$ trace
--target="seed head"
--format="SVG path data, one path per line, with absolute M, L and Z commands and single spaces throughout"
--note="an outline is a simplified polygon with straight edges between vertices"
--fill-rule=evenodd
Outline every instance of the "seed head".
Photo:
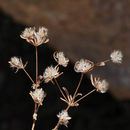
M 59 71 L 59 67 L 55 67 L 51 66 L 46 68 L 44 74 L 43 72 L 43 76 L 45 83 L 47 83 L 53 79 L 54 78 L 56 78 L 60 75 L 58 71 Z
M 63 66 L 66 67 L 67 67 L 69 60 L 69 59 L 65 57 L 63 52 L 55 52 L 53 55 L 55 60 L 58 64 Z
M 13 57 L 12 57 L 8 63 L 9 63 L 12 68 L 17 68 L 17 72 L 19 69 L 23 69 L 26 65 L 27 64 L 23 65 L 22 59 L 15 56 Z
M 103 93 L 105 93 L 108 89 L 108 85 L 109 85 L 107 81 L 105 80 L 100 80 L 100 78 L 96 79 L 95 77 L 94 80 L 92 74 L 90 78 L 91 78 L 92 85 L 96 88 L 98 92 Z
M 75 71 L 78 72 L 85 73 L 89 71 L 93 68 L 94 64 L 94 63 L 86 59 L 81 59 L 81 60 L 76 62 L 74 68 Z
M 69 118 L 68 112 L 64 110 L 63 110 L 56 116 L 59 118 L 60 124 L 65 125 L 67 127 L 68 124 L 70 119 L 72 118 L 70 116 Z
M 49 41 L 47 32 L 49 31 L 47 29 L 43 27 L 39 27 L 39 28 L 37 31 L 35 27 L 31 27 L 33 28 L 29 27 L 29 28 L 25 28 L 25 29 L 20 36 L 20 37 L 24 39 L 31 44 L 35 46 L 38 46 L 44 43 L 47 43 Z
M 44 92 L 42 88 L 38 89 L 33 90 L 35 91 L 30 91 L 30 94 L 34 101 L 34 102 L 40 104 L 38 105 L 42 105 L 42 103 L 45 97 L 46 97 L 46 93 Z
M 110 55 L 112 62 L 117 63 L 122 63 L 123 54 L 122 53 L 120 50 L 114 50 Z

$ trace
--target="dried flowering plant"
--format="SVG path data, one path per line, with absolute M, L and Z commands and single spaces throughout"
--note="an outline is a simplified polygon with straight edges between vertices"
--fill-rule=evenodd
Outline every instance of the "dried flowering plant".
M 39 107 L 43 105 L 43 101 L 46 96 L 46 94 L 43 89 L 43 88 L 39 87 L 44 80 L 44 83 L 52 82 L 52 84 L 56 84 L 62 96 L 60 99 L 67 104 L 67 105 L 66 109 L 62 110 L 57 116 L 59 119 L 57 124 L 54 128 L 53 130 L 58 130 L 59 126 L 62 125 L 68 126 L 69 121 L 71 118 L 68 113 L 70 107 L 75 107 L 79 106 L 79 101 L 80 101 L 92 93 L 96 91 L 101 93 L 105 93 L 108 89 L 109 84 L 106 80 L 102 80 L 99 78 L 94 78 L 92 74 L 90 76 L 91 82 L 94 87 L 94 89 L 88 93 L 87 92 L 84 96 L 83 94 L 78 92 L 82 82 L 84 75 L 88 72 L 92 71 L 95 67 L 100 66 L 105 66 L 107 62 L 120 63 L 122 62 L 123 55 L 121 51 L 119 50 L 114 50 L 110 55 L 110 59 L 96 63 L 93 62 L 87 59 L 81 59 L 75 63 L 74 68 L 75 72 L 80 73 L 81 73 L 81 76 L 78 84 L 74 92 L 74 94 L 70 94 L 67 88 L 63 87 L 61 88 L 58 82 L 57 78 L 63 74 L 64 73 L 59 71 L 59 66 L 67 67 L 69 60 L 70 59 L 66 58 L 63 52 L 54 52 L 53 56 L 55 61 L 57 62 L 57 65 L 55 66 L 52 65 L 46 68 L 42 75 L 38 75 L 38 46 L 39 46 L 48 42 L 49 42 L 48 34 L 48 30 L 46 28 L 42 27 L 41 27 L 37 29 L 35 27 L 31 28 L 26 28 L 25 29 L 20 36 L 22 38 L 35 47 L 36 57 L 36 63 L 35 61 L 36 67 L 36 77 L 35 82 L 26 70 L 25 68 L 27 64 L 27 61 L 24 65 L 22 59 L 15 56 L 11 58 L 9 62 L 8 62 L 12 68 L 16 68 L 16 73 L 19 69 L 23 70 L 28 77 L 32 83 L 32 85 L 33 91 L 29 91 L 31 92 L 29 93 L 33 100 L 35 104 L 34 108 L 33 119 L 32 130 L 34 130 L 36 124 L 37 116 L 38 111 Z

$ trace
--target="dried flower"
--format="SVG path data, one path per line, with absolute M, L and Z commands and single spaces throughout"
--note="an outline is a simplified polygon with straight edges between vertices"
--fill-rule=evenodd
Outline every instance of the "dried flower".
M 100 80 L 100 78 L 96 79 L 95 77 L 94 80 L 92 74 L 90 78 L 91 79 L 92 85 L 96 88 L 98 92 L 105 93 L 108 89 L 108 85 L 109 85 L 107 81 L 105 80 Z
M 47 43 L 49 41 L 47 33 L 49 31 L 47 29 L 43 27 L 39 27 L 38 31 L 37 32 L 35 27 L 31 28 L 30 26 L 29 28 L 25 28 L 25 29 L 20 36 L 22 37 L 20 38 L 26 39 L 26 41 L 35 46 L 38 46 L 44 43 Z
M 69 59 L 65 57 L 63 52 L 55 52 L 53 55 L 55 60 L 58 64 L 63 66 L 66 67 L 67 67 L 69 60 Z
M 81 59 L 81 60 L 76 62 L 74 68 L 75 71 L 78 72 L 85 73 L 89 71 L 93 68 L 94 64 L 94 63 L 86 59 Z
M 66 126 L 66 128 L 68 124 L 70 119 L 72 118 L 70 116 L 69 118 L 68 112 L 64 110 L 62 110 L 57 116 L 59 119 L 60 124 L 62 124 Z
M 117 63 L 122 63 L 123 54 L 122 53 L 120 50 L 114 50 L 110 55 L 112 62 Z
M 32 92 L 31 90 L 30 94 L 32 97 L 35 103 L 39 103 L 37 104 L 42 105 L 42 103 L 45 97 L 46 97 L 46 93 L 44 92 L 42 88 L 38 89 L 36 89 Z
M 57 71 L 59 71 L 59 67 L 55 67 L 51 66 L 46 68 L 44 74 L 43 72 L 43 76 L 45 83 L 49 83 L 47 82 L 52 81 L 53 78 L 56 78 L 60 76 L 59 72 Z
M 14 58 L 13 56 L 9 62 L 8 62 L 12 68 L 17 68 L 17 71 L 20 69 L 26 68 L 25 67 L 27 63 L 24 65 L 23 64 L 22 59 L 14 56 Z

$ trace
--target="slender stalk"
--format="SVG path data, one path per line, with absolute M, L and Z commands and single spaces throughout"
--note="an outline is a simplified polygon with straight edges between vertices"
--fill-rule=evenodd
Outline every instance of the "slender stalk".
M 82 73 L 78 84 L 75 92 L 73 96 L 73 100 L 72 101 L 74 100 L 77 93 L 82 81 L 84 74 Z
M 110 61 L 110 59 L 104 61 L 102 61 L 106 63 Z
M 60 86 L 57 80 L 54 78 L 56 84 L 61 93 L 63 97 L 67 100 L 67 99 L 60 87 Z
M 93 90 L 83 96 L 76 101 L 75 103 L 77 103 L 92 93 L 96 91 L 96 89 L 93 89 Z
M 38 73 L 38 51 L 37 47 L 35 47 L 36 51 L 36 87 L 37 89 L 37 85 Z M 33 119 L 32 130 L 34 130 L 36 122 L 36 121 L 37 120 Z M 37 109 L 38 111 L 37 107 L 37 103 L 35 103 L 34 112 L 35 113 L 37 113 Z
M 36 49 L 36 83 L 37 85 L 38 73 L 38 51 L 37 47 L 35 47 Z
M 25 69 L 24 67 L 23 70 L 32 82 L 34 84 L 35 84 L 33 80 L 29 74 Z
M 32 130 L 34 130 L 36 122 L 35 118 L 34 120 L 33 118 Z M 37 113 L 37 104 L 35 102 L 34 113 Z

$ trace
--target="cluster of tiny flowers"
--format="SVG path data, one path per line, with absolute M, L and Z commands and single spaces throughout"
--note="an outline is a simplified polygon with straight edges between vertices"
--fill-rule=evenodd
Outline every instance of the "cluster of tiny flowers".
M 46 97 L 46 93 L 44 92 L 42 88 L 38 89 L 36 89 L 32 92 L 31 90 L 30 94 L 32 97 L 35 103 L 40 104 L 38 105 L 42 105 L 42 103 L 45 97 Z
M 43 72 L 43 76 L 45 83 L 49 83 L 47 82 L 52 81 L 53 78 L 56 78 L 60 75 L 58 71 L 59 71 L 59 67 L 55 67 L 51 66 L 46 68 L 44 74 Z
M 92 75 L 91 74 L 91 79 L 92 85 L 96 88 L 98 92 L 103 93 L 105 93 L 108 89 L 109 88 L 108 85 L 109 85 L 107 81 L 105 80 L 100 80 L 100 78 L 96 79 L 98 78 L 94 78 L 94 80 Z
M 67 111 L 63 110 L 56 116 L 60 119 L 59 120 L 60 124 L 65 125 L 67 127 L 68 124 L 70 119 L 72 118 L 69 116 Z
M 17 68 L 17 71 L 19 69 L 23 69 L 24 67 L 23 63 L 21 58 L 16 57 L 12 57 L 10 61 L 8 62 L 12 68 Z
M 114 50 L 110 55 L 112 62 L 117 63 L 122 63 L 123 54 L 122 53 L 120 50 Z
M 26 28 L 22 33 L 20 36 L 22 36 L 20 37 L 26 40 L 26 41 L 35 46 L 38 46 L 44 43 L 47 43 L 49 41 L 48 36 L 47 32 L 48 34 L 48 30 L 46 28 L 42 27 L 40 27 L 36 32 L 36 28 L 34 26 L 33 28 L 29 27 L 31 28 Z
M 65 57 L 63 52 L 56 52 L 53 54 L 54 58 L 58 64 L 63 66 L 66 67 L 67 67 L 69 60 L 69 59 Z
M 85 59 L 81 59 L 81 60 L 76 62 L 74 68 L 75 71 L 78 72 L 85 73 L 91 70 L 91 69 L 94 65 L 94 63 L 90 61 Z

